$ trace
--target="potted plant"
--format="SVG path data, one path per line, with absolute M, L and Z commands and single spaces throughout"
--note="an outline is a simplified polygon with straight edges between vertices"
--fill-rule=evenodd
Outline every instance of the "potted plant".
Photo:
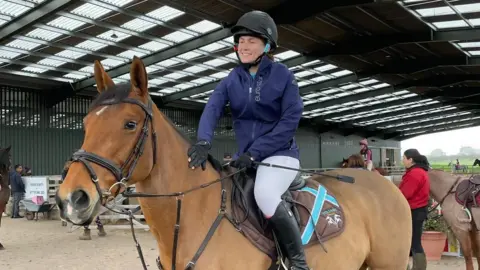
M 440 260 L 444 249 L 447 237 L 448 226 L 442 215 L 436 210 L 428 214 L 423 226 L 422 243 L 427 259 L 428 260 Z M 436 205 L 436 203 L 432 203 L 432 200 L 430 200 L 428 209 L 429 213 Z

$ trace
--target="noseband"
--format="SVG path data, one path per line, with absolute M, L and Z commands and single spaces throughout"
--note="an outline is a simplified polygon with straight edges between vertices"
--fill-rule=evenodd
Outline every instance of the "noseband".
M 112 196 L 111 191 L 113 187 L 120 185 L 115 193 L 115 196 L 119 194 L 122 186 L 126 189 L 127 187 L 127 183 L 130 179 L 138 162 L 144 151 L 146 141 L 148 137 L 149 129 L 149 123 L 151 124 L 152 132 L 153 156 L 153 165 L 155 165 L 157 157 L 156 158 L 157 138 L 153 123 L 153 111 L 152 107 L 153 101 L 149 98 L 147 107 L 141 102 L 132 98 L 126 98 L 119 101 L 106 100 L 98 105 L 100 106 L 113 105 L 121 103 L 128 103 L 138 105 L 145 112 L 145 116 L 143 125 L 135 146 L 131 151 L 128 157 L 123 164 L 119 166 L 110 160 L 102 157 L 94 153 L 80 149 L 73 154 L 71 158 L 71 162 L 79 162 L 83 164 L 87 170 L 92 181 L 95 185 L 100 198 Z M 116 180 L 116 183 L 111 186 L 108 191 L 102 191 L 99 185 L 97 175 L 90 164 L 92 163 L 96 164 L 106 169 L 112 173 Z M 62 174 L 66 175 L 68 168 L 67 167 Z

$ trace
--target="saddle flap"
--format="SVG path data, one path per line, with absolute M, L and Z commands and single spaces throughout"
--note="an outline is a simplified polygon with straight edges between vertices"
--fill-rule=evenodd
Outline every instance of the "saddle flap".
M 480 185 L 480 175 L 476 175 L 470 178 L 470 182 L 477 185 Z

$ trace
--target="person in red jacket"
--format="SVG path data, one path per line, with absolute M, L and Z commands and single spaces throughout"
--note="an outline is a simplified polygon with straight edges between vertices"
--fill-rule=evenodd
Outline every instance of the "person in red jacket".
M 406 169 L 406 171 L 402 178 L 402 181 L 399 188 L 407 200 L 410 206 L 412 214 L 412 237 L 411 252 L 413 259 L 413 266 L 412 270 L 426 270 L 427 264 L 426 257 L 421 242 L 421 238 L 423 231 L 423 224 L 427 217 L 428 211 L 428 204 L 430 189 L 430 183 L 428 174 L 429 166 L 427 158 L 419 153 L 418 149 L 409 149 L 404 152 L 402 161 Z

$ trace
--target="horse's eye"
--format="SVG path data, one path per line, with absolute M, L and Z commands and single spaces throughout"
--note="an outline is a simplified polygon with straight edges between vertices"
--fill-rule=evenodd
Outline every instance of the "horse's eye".
M 137 124 L 135 121 L 128 121 L 127 123 L 126 121 L 125 128 L 125 129 L 132 130 L 134 130 L 136 128 Z

